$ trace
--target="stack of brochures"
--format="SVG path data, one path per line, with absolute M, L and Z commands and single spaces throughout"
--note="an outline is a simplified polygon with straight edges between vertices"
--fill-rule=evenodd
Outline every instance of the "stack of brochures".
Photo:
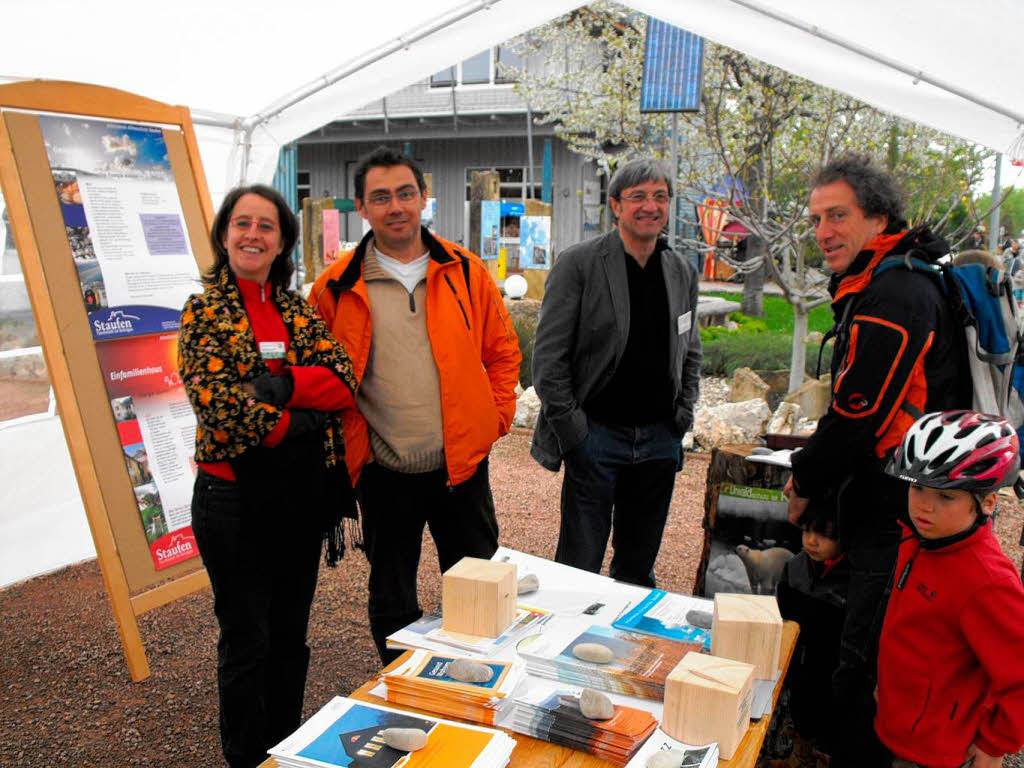
M 528 674 L 540 677 L 631 696 L 663 700 L 665 679 L 687 652 L 701 650 L 703 644 L 684 642 L 624 631 L 601 625 L 581 626 L 578 621 L 550 623 L 542 634 L 529 636 L 518 642 L 517 649 L 520 657 L 526 661 Z M 602 664 L 579 659 L 572 653 L 575 646 L 586 643 L 600 644 L 610 648 L 614 656 L 610 663 Z
M 525 667 L 521 661 L 473 660 L 492 669 L 492 677 L 488 682 L 468 683 L 455 680 L 448 675 L 448 667 L 458 656 L 425 650 L 416 650 L 399 666 L 381 678 L 386 688 L 386 700 L 398 706 L 414 708 L 489 725 L 495 724 L 510 708 L 513 702 L 512 694 L 525 679 Z
M 713 600 L 671 593 L 656 589 L 650 592 L 644 600 L 613 622 L 612 626 L 618 629 L 646 634 L 673 640 L 700 644 L 706 653 L 711 651 L 711 627 L 714 605 Z
M 686 744 L 672 738 L 659 728 L 650 737 L 628 763 L 627 768 L 646 768 L 651 757 L 659 751 L 676 750 L 683 753 L 681 768 L 714 768 L 718 765 L 719 751 L 717 744 L 713 743 L 703 746 L 695 746 Z
M 332 768 L 344 766 L 393 766 L 399 763 L 405 768 L 423 768 L 427 766 L 443 766 L 447 768 L 503 768 L 508 762 L 516 742 L 504 732 L 479 726 L 452 722 L 437 718 L 416 715 L 337 696 L 332 700 L 289 737 L 269 751 L 282 768 Z M 427 746 L 413 752 L 400 751 L 386 745 L 382 733 L 387 728 L 416 728 L 428 733 Z
M 517 609 L 512 623 L 506 631 L 496 638 L 492 638 L 447 632 L 442 628 L 442 618 L 440 613 L 429 614 L 388 636 L 385 641 L 389 649 L 424 649 L 451 653 L 453 649 L 475 658 L 490 658 L 496 656 L 515 641 L 527 635 L 537 632 L 553 616 L 549 611 L 520 605 Z
M 614 716 L 607 720 L 592 720 L 583 716 L 577 703 L 581 688 L 539 681 L 531 681 L 529 689 L 515 696 L 514 708 L 502 725 L 510 730 L 559 745 L 586 752 L 619 765 L 625 765 L 658 726 L 657 719 L 648 711 L 616 704 Z

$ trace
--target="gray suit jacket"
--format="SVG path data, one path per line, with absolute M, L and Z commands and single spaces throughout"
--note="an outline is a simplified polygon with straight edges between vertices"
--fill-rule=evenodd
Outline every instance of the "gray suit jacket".
M 567 249 L 559 255 L 549 275 L 538 320 L 532 364 L 533 384 L 542 404 L 533 439 L 530 454 L 545 468 L 558 471 L 562 457 L 582 442 L 589 429 L 581 404 L 609 383 L 622 357 L 628 339 L 630 315 L 628 282 L 621 239 L 617 230 Z M 669 312 L 665 320 L 671 327 L 668 360 L 675 393 L 675 423 L 681 435 L 690 428 L 698 392 L 702 351 L 697 316 L 698 277 L 690 262 L 667 248 L 661 255 Z

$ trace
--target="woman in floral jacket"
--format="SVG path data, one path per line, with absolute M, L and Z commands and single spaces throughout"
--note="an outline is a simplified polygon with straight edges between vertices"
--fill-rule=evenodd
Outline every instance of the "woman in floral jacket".
M 179 345 L 179 368 L 198 421 L 195 457 L 198 469 L 192 504 L 192 527 L 213 588 L 215 613 L 220 627 L 217 666 L 223 751 L 232 768 L 256 766 L 266 758 L 266 750 L 299 727 L 309 655 L 306 633 L 324 539 L 329 566 L 344 552 L 343 517 L 356 517 L 354 497 L 345 464 L 340 412 L 353 406 L 356 383 L 348 356 L 307 302 L 288 290 L 292 269 L 290 255 L 297 239 L 298 221 L 274 189 L 257 184 L 230 191 L 216 215 L 211 236 L 216 262 L 204 277 L 205 291 L 190 298 L 182 312 Z

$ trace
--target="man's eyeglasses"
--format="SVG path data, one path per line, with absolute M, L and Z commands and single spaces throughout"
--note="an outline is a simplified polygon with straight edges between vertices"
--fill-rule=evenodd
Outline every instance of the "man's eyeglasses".
M 667 204 L 670 199 L 670 195 L 666 192 L 660 191 L 649 195 L 642 192 L 635 192 L 622 196 L 622 200 L 626 201 L 632 204 L 642 204 L 649 199 L 653 199 L 655 203 L 660 205 Z
M 384 207 L 390 204 L 394 197 L 400 203 L 408 203 L 413 201 L 419 196 L 419 190 L 413 186 L 399 188 L 392 196 L 392 193 L 381 191 L 370 194 L 367 199 L 369 204 L 376 207 Z

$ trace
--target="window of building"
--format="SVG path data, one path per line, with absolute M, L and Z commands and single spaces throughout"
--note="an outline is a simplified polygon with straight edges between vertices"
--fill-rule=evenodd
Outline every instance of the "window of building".
M 309 171 L 298 170 L 296 176 L 297 182 L 296 186 L 298 211 L 302 209 L 302 204 L 303 200 L 311 196 L 311 175 Z
M 494 171 L 498 173 L 499 179 L 499 197 L 504 202 L 521 202 L 527 199 L 527 193 L 529 186 L 527 175 L 527 169 L 524 165 L 515 167 L 491 168 L 474 167 L 466 169 L 466 201 L 471 200 L 471 187 L 472 171 Z M 542 182 L 542 167 L 538 166 L 533 169 L 533 193 L 530 197 L 537 200 L 541 200 Z
M 441 70 L 430 77 L 431 87 L 448 87 L 460 85 L 497 85 L 513 83 L 515 79 L 500 72 L 499 64 L 522 68 L 523 60 L 509 48 L 499 46 L 482 51 L 459 63 Z

